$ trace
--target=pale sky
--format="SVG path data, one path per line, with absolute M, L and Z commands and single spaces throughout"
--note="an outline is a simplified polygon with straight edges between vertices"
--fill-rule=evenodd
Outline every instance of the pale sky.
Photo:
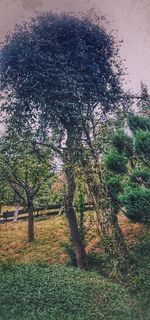
M 121 50 L 121 57 L 126 59 L 125 65 L 129 74 L 127 79 L 132 81 L 129 86 L 130 87 L 138 91 L 141 80 L 147 84 L 150 89 L 150 0 L 73 0 L 0 0 L 0 29 L 1 39 L 3 40 L 6 33 L 13 30 L 15 23 L 20 23 L 25 20 L 34 15 L 36 10 L 41 11 L 46 11 L 59 12 L 63 11 L 67 12 L 72 11 L 76 13 L 81 12 L 82 13 L 93 10 L 98 13 L 100 9 L 102 15 L 106 15 L 107 19 L 109 22 L 107 29 L 115 29 L 117 33 L 117 38 L 124 41 Z

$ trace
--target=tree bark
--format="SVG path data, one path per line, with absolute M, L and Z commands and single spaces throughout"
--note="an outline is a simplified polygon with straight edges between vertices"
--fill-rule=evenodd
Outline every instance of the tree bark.
M 104 251 L 110 255 L 117 255 L 123 258 L 127 256 L 127 249 L 121 229 L 119 225 L 117 215 L 114 213 L 112 208 L 110 199 L 106 197 L 104 200 L 99 194 L 100 200 L 101 201 L 95 199 L 95 193 L 91 191 L 92 197 L 94 199 L 93 204 L 96 214 L 96 220 L 99 233 Z
M 72 156 L 73 158 L 73 149 L 72 151 L 73 143 L 73 137 L 71 133 L 70 131 L 67 138 L 66 145 L 67 149 L 64 156 L 65 169 L 65 173 L 67 182 L 67 193 L 65 201 L 65 206 L 66 214 L 68 221 L 70 229 L 70 232 L 72 240 L 75 250 L 77 265 L 79 268 L 83 269 L 87 268 L 87 259 L 85 249 L 81 238 L 80 235 L 77 222 L 76 215 L 73 205 L 73 202 L 76 188 L 74 176 L 73 163 Z
M 124 258 L 127 256 L 127 249 L 121 229 L 119 225 L 117 215 L 113 211 L 111 204 L 111 200 L 109 197 L 108 192 L 105 181 L 104 182 L 102 169 L 95 156 L 94 162 L 94 166 L 92 169 L 92 164 L 89 165 L 89 162 L 84 159 L 83 152 L 81 155 L 81 166 L 83 170 L 83 174 L 89 190 L 92 200 L 94 208 L 96 215 L 96 221 L 99 233 L 103 247 L 104 251 L 110 255 L 118 255 Z
M 31 242 L 34 240 L 34 224 L 33 209 L 33 204 L 29 202 L 28 207 L 28 241 Z
M 2 212 L 2 208 L 3 206 L 4 205 L 0 204 L 0 216 Z

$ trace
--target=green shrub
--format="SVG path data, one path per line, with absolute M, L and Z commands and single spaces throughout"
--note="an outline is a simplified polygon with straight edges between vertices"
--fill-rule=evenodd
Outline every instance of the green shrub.
M 118 173 L 118 174 L 123 173 L 123 174 L 126 173 L 127 169 L 127 165 L 128 159 L 121 154 L 115 149 L 112 149 L 108 155 L 107 156 L 105 160 L 105 164 L 107 169 L 113 172 Z
M 129 116 L 128 121 L 129 128 L 134 132 L 137 132 L 135 131 L 140 130 L 145 131 L 150 130 L 150 120 L 147 116 L 146 118 L 141 116 L 132 114 L 132 115 Z
M 146 223 L 150 221 L 150 182 L 150 169 L 149 171 L 150 163 L 149 164 L 150 156 L 150 118 L 131 114 L 128 120 L 129 127 L 132 132 L 132 138 L 122 129 L 116 132 L 112 138 L 112 149 L 104 160 L 106 175 L 106 180 L 110 197 L 115 214 L 117 213 L 121 204 L 125 210 L 127 216 L 135 221 Z M 118 178 L 115 177 L 117 173 Z
M 135 150 L 137 155 L 139 156 L 143 156 L 145 159 L 150 160 L 150 130 L 148 133 L 146 130 L 146 132 L 139 130 L 140 131 L 136 132 L 135 139 Z
M 145 184 L 149 183 L 150 177 L 150 170 L 146 168 L 140 169 L 136 168 L 138 169 L 133 170 L 131 175 L 130 176 L 130 181 L 134 183 L 141 184 L 139 185 L 144 184 Z
M 113 201 L 114 200 L 118 200 L 118 196 L 119 192 L 123 191 L 122 190 L 121 179 L 119 176 L 113 175 L 114 176 L 107 177 L 107 179 L 106 180 L 109 193 Z
M 132 138 L 125 134 L 126 133 L 122 130 L 120 130 L 116 132 L 112 138 L 112 142 L 113 146 L 117 149 L 118 152 L 123 153 L 124 153 L 125 156 L 130 157 L 133 155 L 133 143 Z
M 142 222 L 146 222 L 150 221 L 150 189 L 148 189 L 144 187 L 128 187 L 128 188 L 124 194 L 119 197 L 120 200 L 123 206 L 125 206 L 126 210 L 126 215 L 130 218 L 134 219 L 137 221 Z

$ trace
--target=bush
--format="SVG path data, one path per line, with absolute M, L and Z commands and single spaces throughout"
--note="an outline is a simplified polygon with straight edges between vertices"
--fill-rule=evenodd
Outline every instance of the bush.
M 131 175 L 130 178 L 131 183 L 134 182 L 132 183 L 136 183 L 140 185 L 143 184 L 148 184 L 150 179 L 150 170 L 146 168 L 142 169 L 138 169 L 138 168 L 134 170 L 133 170 Z
M 150 156 L 150 118 L 131 114 L 128 120 L 129 127 L 132 132 L 132 138 L 122 129 L 115 133 L 112 139 L 112 149 L 105 159 L 104 163 L 106 171 L 110 171 L 106 174 L 106 180 L 110 197 L 112 201 L 114 212 L 117 213 L 121 204 L 125 209 L 127 216 L 135 221 L 146 223 L 150 221 L 150 182 L 150 169 L 149 171 L 150 163 L 149 164 Z M 115 177 L 117 173 L 118 179 Z
M 118 130 L 120 131 L 116 132 L 112 138 L 112 142 L 113 146 L 117 149 L 118 152 L 123 153 L 124 153 L 125 156 L 130 157 L 133 155 L 133 144 L 132 137 L 131 139 L 128 135 L 127 136 L 123 130 Z
M 148 160 L 150 160 L 150 131 L 148 132 L 138 131 L 135 136 L 135 146 L 136 154 L 139 156 L 141 156 Z
M 118 196 L 119 192 L 123 191 L 121 183 L 120 179 L 121 180 L 119 176 L 114 176 L 116 175 L 109 177 L 108 176 L 106 180 L 109 193 L 112 199 L 112 200 L 117 201 L 118 201 Z
M 127 169 L 127 165 L 128 159 L 121 154 L 115 149 L 112 149 L 110 153 L 107 156 L 105 160 L 105 164 L 107 169 L 114 172 L 119 174 L 122 173 L 126 173 Z
M 140 222 L 149 222 L 150 220 L 150 189 L 148 189 L 144 187 L 128 187 L 128 188 L 124 194 L 119 197 L 120 200 L 123 206 L 125 206 L 126 210 L 126 215 L 130 218 Z
M 130 128 L 133 132 L 137 132 L 135 131 L 140 130 L 145 131 L 150 130 L 150 119 L 148 118 L 147 118 L 140 116 L 135 115 L 131 114 L 128 120 L 129 129 Z

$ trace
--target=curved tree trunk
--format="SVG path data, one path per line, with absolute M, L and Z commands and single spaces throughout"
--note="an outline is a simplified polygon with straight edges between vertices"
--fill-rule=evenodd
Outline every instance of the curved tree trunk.
M 77 266 L 82 269 L 87 267 L 87 260 L 85 251 L 79 232 L 76 216 L 75 211 L 73 206 L 73 202 L 75 191 L 75 184 L 72 170 L 70 169 L 72 168 L 66 168 L 65 171 L 67 182 L 68 189 L 66 197 L 65 206 L 66 214 L 69 224 L 71 236 L 75 250 L 76 258 L 77 262 Z
M 69 133 L 67 139 L 66 144 L 67 150 L 64 155 L 65 172 L 67 183 L 67 193 L 65 202 L 65 206 L 66 214 L 69 224 L 72 241 L 74 246 L 75 250 L 77 265 L 78 267 L 83 269 L 87 267 L 87 259 L 85 249 L 81 238 L 80 235 L 77 222 L 76 215 L 73 205 L 73 202 L 75 194 L 76 187 L 75 183 L 73 167 L 72 168 L 73 159 L 72 161 L 73 153 L 73 149 L 72 151 L 73 143 L 73 137 L 71 133 Z

